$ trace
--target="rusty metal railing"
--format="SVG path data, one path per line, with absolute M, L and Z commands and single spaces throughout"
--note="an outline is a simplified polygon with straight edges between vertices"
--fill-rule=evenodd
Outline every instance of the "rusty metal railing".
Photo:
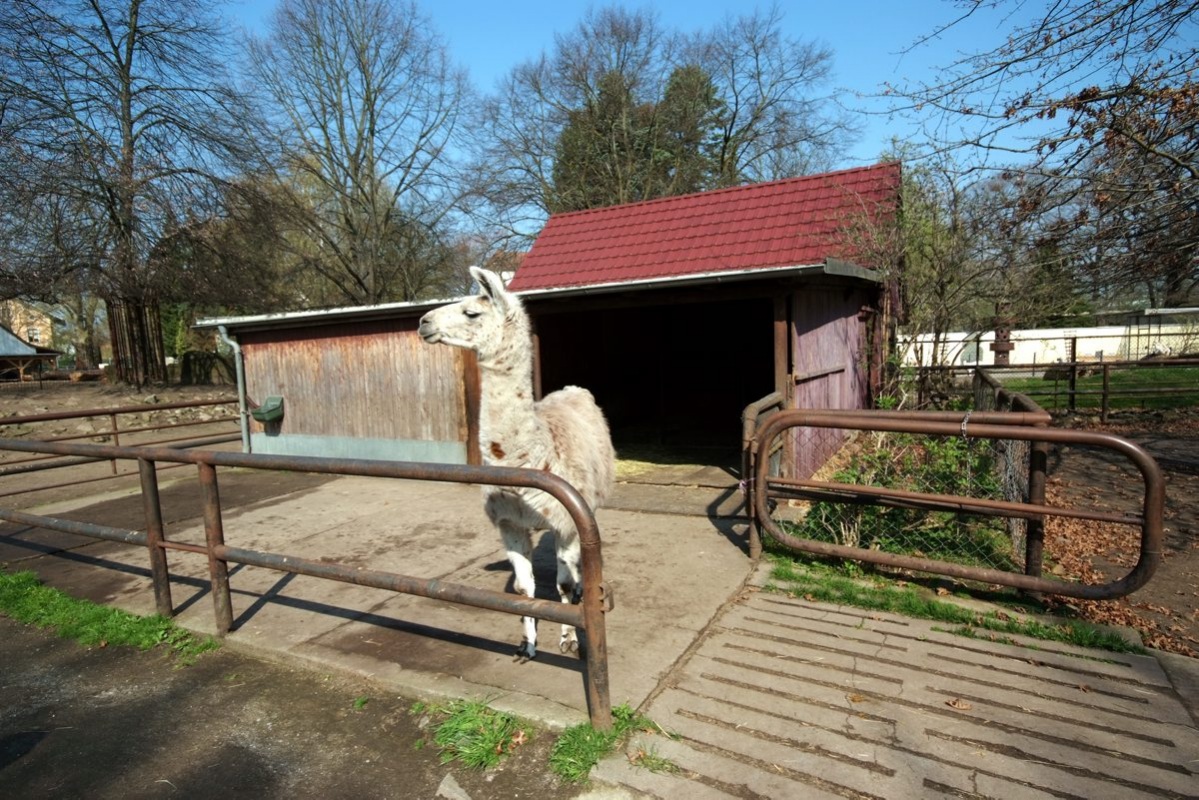
M 595 515 L 573 486 L 549 472 L 514 468 L 250 454 L 210 451 L 185 451 L 171 448 L 76 444 L 0 439 L 0 449 L 104 459 L 126 459 L 138 462 L 146 530 L 123 529 L 0 508 L 0 519 L 110 541 L 143 546 L 148 549 L 157 610 L 166 617 L 174 614 L 166 552 L 171 550 L 207 556 L 217 630 L 222 636 L 231 630 L 233 622 L 228 563 L 239 563 L 409 594 L 571 625 L 582 631 L 586 637 L 584 678 L 587 703 L 592 726 L 607 731 L 612 725 L 608 672 L 601 543 Z M 534 488 L 553 496 L 567 510 L 577 528 L 582 552 L 582 601 L 577 605 L 507 594 L 449 582 L 229 546 L 225 541 L 217 475 L 217 466 Z M 157 482 L 156 462 L 197 465 L 203 498 L 204 546 L 169 540 L 164 531 Z
M 755 434 L 762 422 L 768 415 L 785 408 L 785 400 L 782 393 L 776 391 L 747 406 L 742 413 L 742 434 L 741 491 L 746 500 L 745 505 L 748 518 L 750 557 L 756 561 L 761 556 L 761 542 L 760 533 L 752 500 L 752 477 L 755 473 L 754 466 L 758 453 L 754 446 Z M 781 441 L 763 456 L 770 464 L 773 471 L 777 472 L 783 455 L 784 447 Z
M 203 400 L 143 405 L 130 405 L 6 417 L 0 417 L 0 437 L 5 433 L 5 427 L 77 420 L 106 420 L 108 425 L 84 433 L 39 437 L 37 441 L 64 442 L 100 437 L 120 446 L 122 435 L 172 432 L 177 429 L 201 426 L 214 426 L 237 421 L 237 415 L 195 420 L 174 420 L 160 424 L 120 425 L 120 417 L 137 414 L 148 415 L 156 412 L 235 405 L 237 400 Z M 108 460 L 111 464 L 111 475 L 83 478 L 0 493 L 0 497 L 74 485 L 120 476 L 117 459 L 106 459 L 91 457 L 59 458 L 54 454 L 40 454 L 29 458 L 4 460 L 0 465 L 0 477 L 38 472 Z M 179 436 L 167 433 L 166 437 L 138 442 L 138 446 L 170 445 L 174 447 L 200 447 L 240 440 L 240 434 L 187 434 Z
M 930 493 L 862 485 L 771 476 L 766 459 L 756 460 L 751 499 L 758 525 L 781 545 L 799 551 L 1013 587 L 1026 591 L 1089 599 L 1109 599 L 1129 594 L 1144 585 L 1153 574 L 1161 558 L 1164 499 L 1164 482 L 1160 468 L 1149 454 L 1135 444 L 1111 434 L 1030 426 L 1040 415 L 1023 414 L 1019 424 L 1000 424 L 1012 415 L 1001 412 L 973 412 L 968 418 L 957 412 L 851 412 L 787 410 L 774 413 L 756 433 L 753 448 L 760 453 L 788 429 L 802 426 L 988 439 L 1004 439 L 1106 448 L 1123 456 L 1139 470 L 1145 486 L 1140 514 L 1119 514 L 1046 505 L 1043 500 L 1022 502 Z M 795 537 L 783 530 L 771 516 L 770 504 L 789 499 L 819 500 L 1036 520 L 1054 516 L 1135 526 L 1141 530 L 1137 563 L 1122 578 L 1103 584 L 1082 584 L 1050 579 L 1037 574 L 1019 573 Z M 938 419 L 938 415 L 956 415 L 956 420 Z

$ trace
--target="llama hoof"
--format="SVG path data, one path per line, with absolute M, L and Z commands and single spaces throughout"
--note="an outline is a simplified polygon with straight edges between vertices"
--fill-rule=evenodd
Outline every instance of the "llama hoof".
M 524 663 L 534 658 L 536 654 L 535 645 L 525 639 L 518 645 L 513 659 L 517 663 Z
M 577 653 L 579 650 L 579 644 L 577 639 L 564 639 L 560 641 L 559 649 L 563 653 Z

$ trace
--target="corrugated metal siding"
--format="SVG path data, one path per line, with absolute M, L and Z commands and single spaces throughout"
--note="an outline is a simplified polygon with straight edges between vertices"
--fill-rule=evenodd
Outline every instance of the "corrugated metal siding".
M 276 436 L 348 438 L 372 441 L 409 440 L 449 443 L 467 440 L 466 402 L 463 377 L 466 354 L 459 348 L 426 345 L 416 333 L 417 317 L 318 326 L 309 329 L 247 332 L 239 336 L 246 367 L 247 395 L 258 404 L 274 394 L 285 397 L 285 415 Z M 256 434 L 263 428 L 254 422 Z
M 866 378 L 863 354 L 863 326 L 857 315 L 867 296 L 858 289 L 810 287 L 796 292 L 793 297 L 792 318 L 794 322 L 793 375 L 797 380 L 794 391 L 794 407 L 801 409 L 854 409 L 864 407 L 866 395 Z M 844 440 L 844 432 L 829 429 L 795 428 L 796 477 L 810 477 L 839 449 Z

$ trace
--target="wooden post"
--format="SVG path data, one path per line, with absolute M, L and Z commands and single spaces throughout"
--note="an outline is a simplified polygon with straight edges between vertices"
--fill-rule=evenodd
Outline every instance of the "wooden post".
M 1077 351 L 1077 337 L 1072 337 L 1069 341 L 1069 352 L 1068 405 L 1068 411 L 1072 413 L 1076 411 L 1076 397 L 1078 372 Z
M 794 382 L 791 372 L 791 356 L 790 352 L 791 330 L 789 312 L 789 294 L 784 292 L 774 297 L 773 316 L 773 336 L 774 380 L 775 390 L 780 393 L 783 399 L 783 409 L 793 408 Z M 780 467 L 780 477 L 792 477 L 795 457 L 795 439 L 792 431 L 788 431 L 785 438 Z M 769 452 L 764 456 L 769 458 Z
M 1110 404 L 1110 364 L 1104 363 L 1103 367 L 1102 382 L 1101 422 L 1106 423 L 1108 419 Z

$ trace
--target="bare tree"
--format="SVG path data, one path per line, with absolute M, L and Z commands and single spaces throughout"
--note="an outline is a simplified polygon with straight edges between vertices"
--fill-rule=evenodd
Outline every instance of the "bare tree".
M 456 208 L 460 191 L 450 152 L 471 93 L 464 73 L 451 63 L 445 45 L 413 3 L 388 0 L 280 0 L 266 37 L 249 42 L 250 69 L 274 120 L 284 164 L 279 180 L 290 202 L 290 242 L 296 256 L 330 288 L 342 304 L 416 298 L 425 292 L 438 265 L 440 231 Z
M 137 384 L 166 379 L 157 305 L 171 284 L 171 275 L 157 272 L 148 255 L 169 224 L 210 199 L 213 190 L 234 167 L 250 157 L 239 123 L 248 117 L 222 68 L 227 61 L 221 29 L 209 5 L 201 0 L 13 0 L 0 8 L 0 95 L 6 98 L 1 141 L 9 153 L 19 153 L 31 179 L 31 193 L 52 203 L 78 225 L 75 236 L 58 236 L 65 227 L 27 228 L 23 245 L 41 236 L 56 264 L 49 271 L 67 272 L 79 262 L 89 269 L 107 306 L 118 379 Z
M 757 11 L 734 19 L 731 15 L 707 34 L 692 41 L 686 56 L 702 65 L 712 76 L 726 107 L 721 119 L 719 146 L 719 184 L 726 185 L 772 180 L 821 171 L 831 166 L 831 156 L 858 134 L 854 124 L 822 94 L 832 75 L 833 53 L 821 44 L 794 39 L 781 33 L 783 12 L 775 5 L 765 12 Z
M 927 37 L 949 39 L 965 20 L 990 14 L 996 17 L 1003 37 L 995 46 L 968 54 L 938 72 L 937 81 L 892 89 L 911 108 L 933 113 L 936 140 L 949 147 L 967 145 L 1023 177 L 1018 209 L 1028 218 L 1041 216 L 1052 246 L 1076 250 L 1076 260 L 1091 260 L 1096 279 L 1117 286 L 1141 282 L 1151 296 L 1172 304 L 1192 296 L 1199 279 L 1199 90 L 1197 82 L 1199 6 L 1194 0 L 1080 0 L 1013 6 L 989 0 L 959 0 L 960 16 Z
M 478 142 L 477 181 L 496 222 L 515 236 L 532 234 L 554 210 L 648 199 L 682 191 L 792 176 L 826 163 L 829 153 L 852 131 L 816 91 L 828 75 L 831 55 L 827 50 L 787 38 L 780 33 L 782 14 L 778 10 L 731 19 L 707 33 L 684 34 L 663 29 L 654 13 L 609 6 L 588 12 L 575 29 L 557 36 L 552 51 L 513 69 L 484 103 Z M 601 179 L 607 189 L 591 185 Z

